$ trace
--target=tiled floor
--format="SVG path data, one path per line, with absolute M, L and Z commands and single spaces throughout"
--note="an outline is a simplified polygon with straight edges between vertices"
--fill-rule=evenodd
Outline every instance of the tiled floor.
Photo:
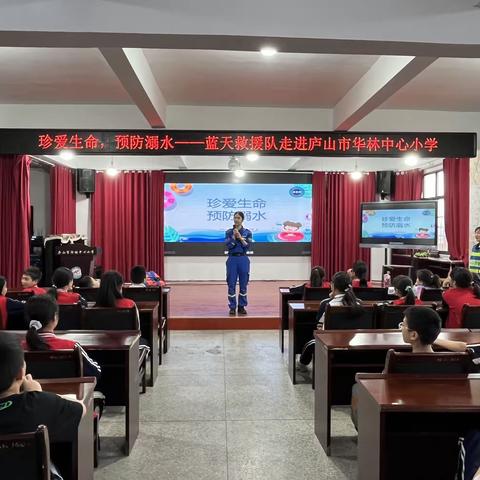
M 123 429 L 123 415 L 119 412 L 110 412 L 103 417 L 101 424 L 102 448 L 99 467 L 96 471 L 95 479 L 130 480 L 134 478 L 180 480 L 291 480 L 356 479 L 356 433 L 351 423 L 348 409 L 335 409 L 333 413 L 332 457 L 326 457 L 313 432 L 313 391 L 310 384 L 292 385 L 288 376 L 285 359 L 279 351 L 277 331 L 230 331 L 184 332 L 174 331 L 172 335 L 172 346 L 161 367 L 156 385 L 141 396 L 140 417 L 140 434 L 130 456 L 125 458 L 120 451 Z

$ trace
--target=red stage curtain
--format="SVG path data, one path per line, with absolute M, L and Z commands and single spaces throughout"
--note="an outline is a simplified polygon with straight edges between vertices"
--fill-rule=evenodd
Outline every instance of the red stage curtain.
M 469 250 L 469 210 L 470 178 L 470 158 L 447 158 L 443 160 L 444 180 L 445 220 L 445 231 L 450 255 L 454 258 L 463 260 L 468 264 Z
M 397 201 L 401 201 L 420 200 L 422 196 L 423 184 L 423 172 L 416 169 L 397 174 L 395 177 L 395 188 L 392 200 Z
M 312 237 L 312 266 L 319 265 L 324 267 L 329 278 L 338 271 L 344 271 L 352 266 L 356 260 L 363 259 L 370 266 L 370 249 L 359 247 L 360 207 L 361 202 L 375 201 L 375 174 L 365 175 L 360 181 L 355 181 L 347 174 L 332 174 L 324 172 L 315 172 L 313 178 L 313 203 L 312 214 L 313 218 Z
M 74 171 L 68 168 L 59 165 L 52 168 L 50 172 L 51 216 L 51 234 L 76 233 L 76 197 L 74 181 Z
M 2 234 L 0 253 L 0 274 L 7 278 L 9 287 L 19 287 L 22 271 L 30 265 L 30 194 L 29 190 L 30 184 L 30 158 L 25 155 L 2 155 L 0 159 L 0 199 L 2 210 L 0 217 L 0 230 Z
M 92 197 L 92 245 L 102 248 L 103 252 L 97 259 L 97 263 L 101 264 L 105 270 L 117 269 L 128 281 L 131 267 L 138 264 L 143 265 L 149 270 L 154 270 L 163 278 L 164 274 L 163 255 L 164 251 L 163 242 L 163 206 L 164 176 L 163 172 L 153 171 L 151 172 L 126 172 L 120 173 L 115 177 L 110 177 L 103 173 L 96 173 L 96 189 Z

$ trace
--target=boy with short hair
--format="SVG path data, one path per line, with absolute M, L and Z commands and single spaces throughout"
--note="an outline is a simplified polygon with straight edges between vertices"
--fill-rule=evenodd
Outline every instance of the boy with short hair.
M 24 292 L 31 292 L 35 295 L 42 295 L 47 293 L 45 289 L 37 286 L 42 277 L 42 273 L 39 267 L 31 266 L 24 271 L 21 278 L 21 283 Z
M 128 287 L 145 287 L 147 278 L 146 277 L 146 270 L 144 266 L 137 265 L 132 268 L 130 277 L 131 283 Z
M 5 332 L 0 332 L 0 434 L 34 432 L 39 425 L 46 425 L 48 430 L 50 442 L 69 441 L 76 438 L 79 423 L 86 410 L 82 402 L 63 398 L 55 394 L 42 391 L 41 385 L 26 373 L 23 349 L 15 337 Z

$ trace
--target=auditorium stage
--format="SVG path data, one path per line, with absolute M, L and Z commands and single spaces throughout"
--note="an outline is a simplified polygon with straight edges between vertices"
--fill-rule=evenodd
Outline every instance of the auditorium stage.
M 286 280 L 282 281 L 250 281 L 248 291 L 248 298 L 249 304 L 247 308 L 248 316 L 229 316 L 227 302 L 227 286 L 225 282 L 167 282 L 171 287 L 169 305 L 170 328 L 178 330 L 215 329 L 223 330 L 232 329 L 278 329 L 279 315 L 279 287 L 287 287 L 302 282 Z

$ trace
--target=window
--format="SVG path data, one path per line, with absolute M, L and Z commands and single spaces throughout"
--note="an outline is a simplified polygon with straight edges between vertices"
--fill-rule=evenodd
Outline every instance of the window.
M 444 176 L 443 171 L 438 171 L 430 173 L 424 175 L 423 186 L 423 198 L 437 200 L 438 208 L 438 250 L 444 252 L 448 252 L 448 245 L 445 232 L 444 194 Z

